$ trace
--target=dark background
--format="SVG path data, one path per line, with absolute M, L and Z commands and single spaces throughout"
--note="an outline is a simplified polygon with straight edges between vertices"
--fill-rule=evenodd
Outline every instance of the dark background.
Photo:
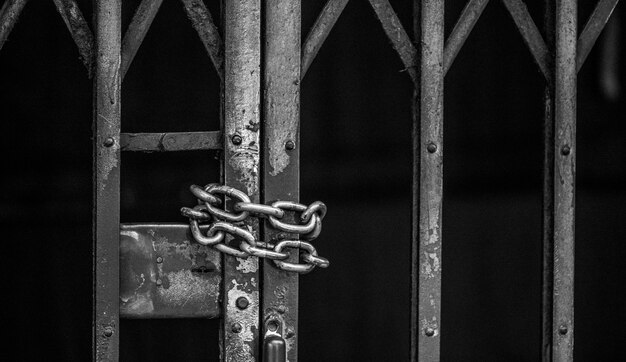
M 411 84 L 366 0 L 352 0 L 347 7 L 302 83 L 301 201 L 323 200 L 329 207 L 323 233 L 316 243 L 319 252 L 331 260 L 331 267 L 300 278 L 300 361 L 397 361 L 408 360 L 409 336 L 411 117 Z M 538 361 L 540 354 L 542 107 L 543 80 L 501 2 L 491 1 L 446 78 L 442 356 L 447 361 Z M 92 88 L 74 45 L 51 1 L 30 1 L 0 55 L 0 90 L 2 190 L 0 200 L 3 319 L 7 345 L 0 353 L 18 360 L 89 360 L 91 351 L 92 264 L 91 217 Z M 626 127 L 624 95 L 599 80 L 624 84 L 623 61 L 615 68 L 607 67 L 608 54 L 624 59 L 623 40 L 626 26 L 616 23 L 613 42 L 602 36 L 579 75 L 576 230 L 576 360 L 581 361 L 626 360 L 625 260 L 626 256 Z M 179 1 L 165 0 L 123 84 L 122 131 L 131 132 L 218 130 L 219 126 L 219 82 L 211 64 Z M 121 221 L 185 221 L 178 213 L 179 206 L 193 204 L 187 186 L 219 181 L 217 155 L 194 152 L 170 154 L 123 154 Z M 216 360 L 218 321 L 122 321 L 121 358 L 128 361 L 169 360 Z M 303 38 L 323 6 L 324 1 L 303 1 Z M 445 30 L 449 33 L 464 4 L 460 1 L 447 1 Z M 411 1 L 390 1 L 408 30 L 411 23 Z M 138 1 L 124 1 L 124 27 L 128 25 Z M 592 9 L 592 2 L 580 1 L 580 29 Z M 78 1 L 87 19 L 91 18 L 91 1 Z M 541 7 L 530 7 L 536 22 L 541 23 Z M 213 15 L 220 14 L 216 2 L 207 1 Z M 625 6 L 620 5 L 615 14 L 623 21 Z

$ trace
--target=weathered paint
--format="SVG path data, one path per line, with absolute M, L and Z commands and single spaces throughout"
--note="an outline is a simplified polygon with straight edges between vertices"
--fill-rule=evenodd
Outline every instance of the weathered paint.
M 64 21 L 72 37 L 78 48 L 83 63 L 87 69 L 89 78 L 92 76 L 93 58 L 93 35 L 86 21 L 75 0 L 54 0 L 57 9 Z
M 302 48 L 301 71 L 300 79 L 303 79 L 309 68 L 338 19 L 342 13 L 349 0 L 328 0 L 322 11 L 316 20 L 313 26 L 309 32 Z
M 214 131 L 210 132 L 182 132 L 160 133 L 122 133 L 120 141 L 121 151 L 156 152 L 190 151 L 197 150 L 219 150 L 223 148 L 222 135 L 220 131 Z
M 3 46 L 14 26 L 16 24 L 21 13 L 28 0 L 6 0 L 0 10 L 0 51 Z
M 619 0 L 599 0 L 578 39 L 577 46 L 577 56 L 576 60 L 578 72 L 580 70 L 596 41 L 609 19 Z
M 575 187 L 576 131 L 576 83 L 577 66 L 576 62 L 577 44 L 577 0 L 556 0 L 556 20 L 555 99 L 555 172 L 554 192 L 555 200 L 554 237 L 554 266 L 553 351 L 553 361 L 573 361 L 574 335 L 574 261 Z M 565 327 L 565 333 L 560 332 Z
M 405 68 L 415 85 L 419 83 L 419 76 L 416 68 L 417 50 L 408 36 L 399 19 L 390 4 L 388 0 L 369 0 L 369 1 L 382 25 L 384 30 L 392 45 L 398 54 Z
M 210 13 L 202 0 L 182 0 L 185 11 L 194 28 L 197 32 L 215 68 L 220 78 L 223 78 L 223 44 L 217 28 L 214 23 Z
M 259 185 L 259 153 L 261 38 L 261 5 L 259 0 L 243 0 L 239 1 L 225 1 L 223 9 L 225 49 L 224 48 L 223 107 L 224 154 L 223 165 L 224 184 L 245 191 L 253 202 L 260 202 Z M 223 308 L 222 361 L 254 361 L 258 359 L 259 349 L 259 285 L 258 260 L 255 256 L 244 259 L 224 255 L 223 264 L 224 273 L 223 282 Z M 246 227 L 258 238 L 259 232 L 257 218 L 250 218 L 245 221 Z M 243 310 L 236 307 L 236 299 L 242 296 L 246 297 L 251 304 Z M 236 134 L 243 141 L 237 145 L 231 141 Z M 226 207 L 232 210 L 232 201 L 227 201 Z M 240 330 L 232 326 L 241 326 Z
M 263 187 L 265 203 L 275 200 L 299 201 L 299 162 L 300 146 L 299 142 L 301 58 L 301 0 L 275 0 L 267 3 L 265 7 L 264 88 L 264 135 L 265 139 Z M 278 269 L 272 261 L 265 259 L 263 266 L 263 294 L 262 307 L 263 337 L 267 334 L 266 321 L 277 320 L 282 331 L 291 330 L 290 336 L 282 335 L 286 342 L 287 360 L 293 362 L 297 360 L 298 316 L 298 274 Z M 266 221 L 264 231 L 264 240 L 273 242 L 277 240 L 279 232 Z M 298 262 L 299 253 L 292 249 L 288 262 Z M 295 218 L 294 213 L 287 213 L 283 220 L 294 223 Z M 286 145 L 289 140 L 296 146 L 292 149 L 287 149 Z
M 419 274 L 418 317 L 419 325 L 417 355 L 418 361 L 436 361 L 440 360 L 441 308 L 442 202 L 443 192 L 443 92 L 444 88 L 443 77 L 444 23 L 444 0 L 424 0 L 421 9 L 421 39 L 420 120 L 421 129 L 420 136 L 420 150 L 419 229 L 419 257 L 420 269 Z
M 123 224 L 120 228 L 120 315 L 126 318 L 184 318 L 191 317 L 214 318 L 221 314 L 219 304 L 221 277 L 221 258 L 220 253 L 209 247 L 194 242 L 187 224 Z
M 133 17 L 123 38 L 122 44 L 121 67 L 121 78 L 123 80 L 127 72 L 157 13 L 161 5 L 163 0 L 142 0 L 137 8 Z
M 456 57 L 465 42 L 489 1 L 490 0 L 470 0 L 465 7 L 451 33 L 445 43 L 444 54 L 444 75 L 448 72 Z
M 121 46 L 121 0 L 97 0 L 94 5 L 96 31 L 94 99 L 94 259 L 94 320 L 93 328 L 94 338 L 93 359 L 97 361 L 117 361 L 119 356 L 119 227 L 120 176 L 118 164 L 119 150 L 120 114 L 121 109 L 119 73 Z M 113 146 L 104 141 L 112 138 Z

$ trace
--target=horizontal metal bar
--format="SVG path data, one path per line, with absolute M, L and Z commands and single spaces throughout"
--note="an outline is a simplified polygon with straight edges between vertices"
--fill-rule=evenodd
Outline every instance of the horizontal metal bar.
M 194 28 L 197 32 L 220 78 L 223 78 L 223 64 L 224 60 L 223 49 L 223 44 L 218 29 L 213 21 L 209 11 L 202 0 L 182 0 L 185 11 Z
M 328 0 L 324 8 L 317 18 L 314 25 L 309 32 L 302 48 L 301 71 L 300 78 L 303 79 L 311 64 L 312 63 L 339 17 L 342 13 L 349 0 Z
M 417 50 L 402 25 L 400 21 L 388 0 L 368 0 L 375 12 L 377 17 L 381 23 L 386 34 L 400 58 L 405 68 L 415 85 L 419 84 L 418 73 L 416 69 L 417 54 Z
M 89 78 L 91 78 L 93 71 L 93 62 L 94 40 L 93 35 L 82 13 L 75 0 L 54 0 L 54 2 L 58 11 L 66 25 L 73 39 L 76 44 L 83 63 L 87 69 Z
M 120 75 L 123 80 L 134 58 L 146 35 L 161 5 L 163 0 L 143 0 L 139 5 L 123 38 L 122 45 L 121 66 Z
M 200 150 L 218 150 L 223 148 L 221 131 L 214 131 L 210 132 L 184 132 L 162 133 L 121 133 L 120 144 L 122 151 L 155 152 L 189 151 Z
M 534 59 L 547 82 L 551 84 L 552 74 L 550 66 L 553 60 L 544 41 L 525 4 L 522 0 L 503 0 L 505 6 L 509 12 L 522 36 Z
M 480 17 L 489 0 L 470 0 L 465 7 L 446 42 L 444 52 L 444 75 L 448 72 L 458 53 L 467 39 L 473 28 Z
M 28 1 L 29 0 L 6 0 L 0 10 L 0 51 L 2 48 L 4 43 L 7 39 L 14 26 L 18 19 L 20 14 Z
M 576 61 L 577 65 L 577 71 L 579 71 L 584 63 L 599 36 L 609 19 L 619 0 L 600 0 L 597 4 L 587 22 L 581 34 L 578 39 L 577 48 L 578 49 Z
M 212 248 L 194 242 L 188 224 L 120 224 L 120 317 L 125 318 L 217 318 L 220 314 L 219 302 L 221 277 L 221 254 Z

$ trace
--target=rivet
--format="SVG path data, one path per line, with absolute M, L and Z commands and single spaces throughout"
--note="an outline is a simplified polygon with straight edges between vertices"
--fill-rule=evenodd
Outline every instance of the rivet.
M 236 333 L 240 333 L 242 330 L 242 325 L 239 323 L 233 323 L 231 327 L 232 332 Z
M 106 328 L 105 326 L 104 332 L 104 336 L 109 337 L 111 337 L 113 334 L 113 328 L 109 326 L 107 326 Z
M 162 284 L 162 280 L 161 279 L 157 279 L 156 281 L 156 285 L 159 286 L 163 285 Z
M 285 147 L 287 150 L 291 150 L 295 149 L 295 144 L 292 140 L 288 140 L 285 145 Z
M 243 310 L 247 308 L 249 306 L 249 302 L 247 298 L 242 296 L 242 297 L 237 298 L 236 303 L 236 305 L 239 309 Z
M 566 325 L 565 324 L 561 324 L 563 325 L 559 326 L 559 333 L 562 335 L 566 335 L 568 333 L 568 329 Z
M 563 146 L 561 150 L 561 154 L 565 156 L 569 155 L 571 153 L 571 149 L 568 145 L 564 145 L 566 146 Z
M 427 147 L 427 151 L 430 153 L 435 153 L 437 150 L 437 146 L 433 143 L 429 143 Z
M 240 145 L 242 142 L 242 137 L 240 135 L 234 134 L 236 135 L 232 136 L 231 140 L 234 145 Z
M 289 328 L 288 327 L 286 334 L 286 338 L 291 338 L 295 336 L 295 331 L 293 329 Z
M 156 258 L 157 263 L 162 263 L 163 261 L 163 259 L 160 255 L 158 258 L 157 256 L 157 260 Z
M 435 332 L 436 331 L 432 328 L 426 328 L 424 333 L 425 333 L 426 336 L 430 337 L 434 336 Z
M 284 314 L 286 311 L 286 307 L 284 305 L 280 305 L 276 307 L 276 311 L 281 314 Z
M 104 140 L 103 145 L 106 147 L 110 147 L 114 145 L 115 143 L 115 142 L 114 138 L 110 137 L 108 137 Z

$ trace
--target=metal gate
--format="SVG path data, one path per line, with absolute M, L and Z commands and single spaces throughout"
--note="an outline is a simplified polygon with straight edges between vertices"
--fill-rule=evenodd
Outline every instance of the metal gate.
M 95 0 L 93 33 L 74 0 L 53 0 L 77 46 L 89 76 L 94 78 L 94 360 L 117 360 L 119 348 L 119 318 L 151 318 L 180 317 L 222 318 L 222 360 L 237 361 L 297 359 L 298 272 L 329 265 L 307 241 L 298 241 L 297 234 L 310 241 L 318 236 L 325 210 L 321 202 L 306 206 L 299 203 L 299 84 L 349 0 L 328 0 L 304 43 L 300 45 L 300 1 L 223 0 L 220 31 L 202 0 L 181 0 L 222 82 L 222 130 L 202 132 L 120 133 L 120 92 L 123 79 L 163 0 L 142 0 L 125 35 L 121 34 L 121 0 Z M 543 36 L 522 0 L 502 0 L 545 80 L 543 212 L 543 361 L 573 361 L 574 342 L 574 220 L 576 133 L 576 76 L 619 0 L 600 0 L 578 36 L 576 0 L 546 0 Z M 444 0 L 414 1 L 412 37 L 402 26 L 388 0 L 368 0 L 413 83 L 413 177 L 411 321 L 411 360 L 439 361 L 442 328 L 441 297 L 444 78 L 489 0 L 469 0 L 448 39 L 444 39 Z M 161 152 L 221 149 L 222 186 L 192 187 L 192 192 L 205 205 L 182 210 L 191 220 L 191 227 L 186 224 L 119 224 L 121 152 Z M 0 50 L 28 0 L 6 0 L 0 11 Z M 224 210 L 217 209 L 222 194 L 228 195 Z M 205 227 L 197 223 L 210 220 L 212 215 L 223 215 Z M 281 250 L 302 247 L 303 256 Z M 241 249 L 229 249 L 233 234 Z M 267 206 L 273 199 L 285 201 Z

